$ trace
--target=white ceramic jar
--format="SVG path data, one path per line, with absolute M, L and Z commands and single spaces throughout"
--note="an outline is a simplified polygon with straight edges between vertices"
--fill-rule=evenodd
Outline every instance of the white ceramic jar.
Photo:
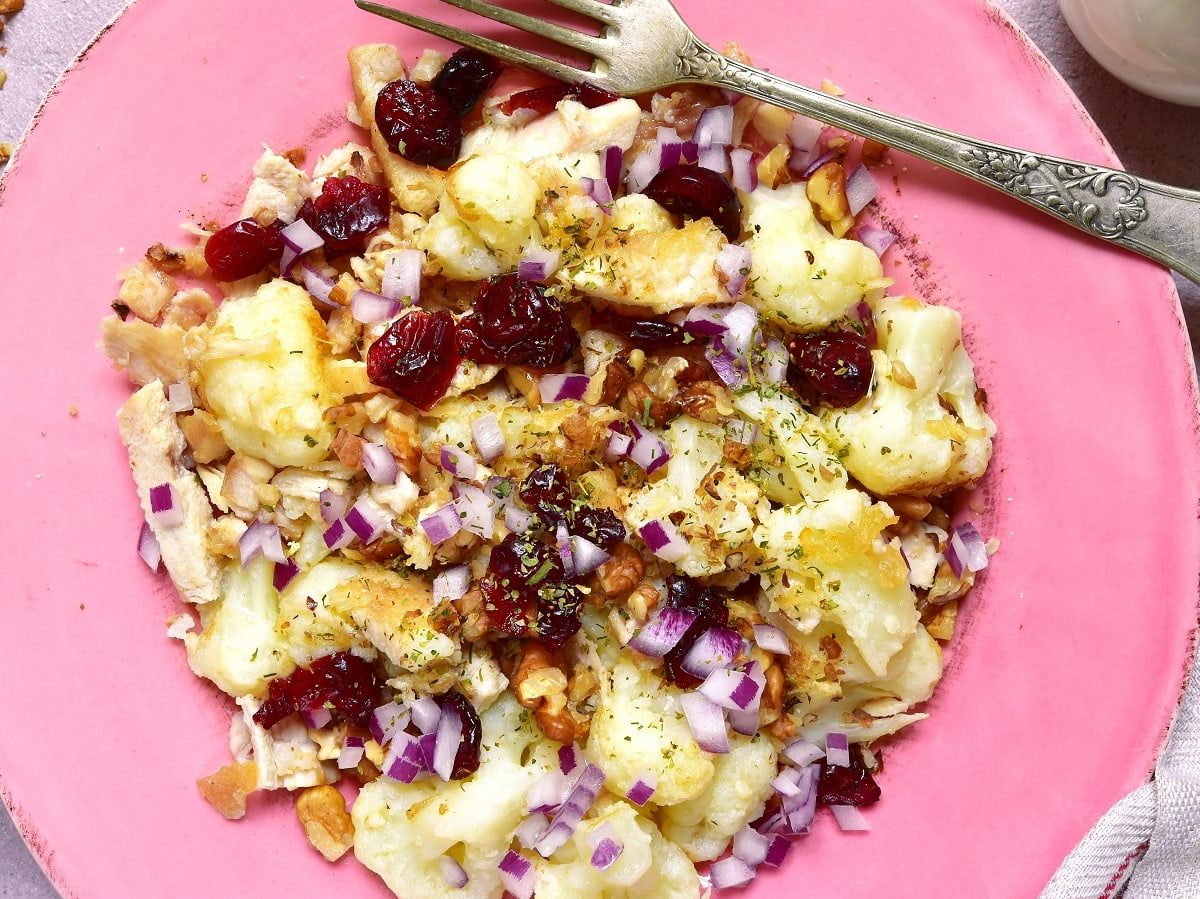
M 1200 106 L 1200 0 L 1059 0 L 1063 15 L 1077 37 L 1090 54 L 1113 75 L 1140 91 L 1171 102 Z

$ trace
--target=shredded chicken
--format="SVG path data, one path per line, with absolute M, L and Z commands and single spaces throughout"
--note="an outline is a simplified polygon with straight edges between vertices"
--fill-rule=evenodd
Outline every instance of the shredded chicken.
M 188 371 L 183 342 L 184 331 L 176 325 L 165 325 L 160 328 L 132 316 L 123 321 L 116 315 L 102 321 L 102 339 L 105 352 L 117 369 L 125 371 L 131 383 L 139 387 L 157 380 L 166 384 L 177 383 L 186 379 Z

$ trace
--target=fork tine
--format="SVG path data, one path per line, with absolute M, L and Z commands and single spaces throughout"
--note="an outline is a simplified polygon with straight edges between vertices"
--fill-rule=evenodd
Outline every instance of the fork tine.
M 547 2 L 600 21 L 611 24 L 617 20 L 618 8 L 600 0 L 547 0 Z
M 367 12 L 407 25 L 453 42 L 479 50 L 511 63 L 542 72 L 562 81 L 574 82 L 585 79 L 598 86 L 604 86 L 606 79 L 603 75 L 586 71 L 549 58 L 450 26 L 367 0 L 354 0 L 357 6 Z
M 606 44 L 603 39 L 489 3 L 478 0 L 440 0 L 445 3 L 477 14 L 535 35 L 547 38 L 574 49 L 599 57 L 606 50 Z

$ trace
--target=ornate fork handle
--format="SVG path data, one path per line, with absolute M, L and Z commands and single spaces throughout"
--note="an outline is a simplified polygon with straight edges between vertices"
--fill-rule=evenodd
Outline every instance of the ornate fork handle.
M 995 188 L 1092 235 L 1145 255 L 1200 283 L 1200 192 L 1190 191 L 1136 177 L 1126 172 L 988 143 L 855 104 L 794 83 L 727 58 L 693 37 L 677 54 L 678 79 L 729 88 L 790 109 L 903 150 Z

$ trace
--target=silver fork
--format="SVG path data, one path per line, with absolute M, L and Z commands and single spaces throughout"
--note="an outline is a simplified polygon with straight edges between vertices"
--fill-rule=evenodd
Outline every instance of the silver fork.
M 368 0 L 355 0 L 360 8 L 565 81 L 587 81 L 618 95 L 635 95 L 682 83 L 698 83 L 732 90 L 789 109 L 902 150 L 962 174 L 1028 204 L 1093 236 L 1149 257 L 1200 283 L 1200 193 L 1143 179 L 1126 172 L 977 140 L 825 94 L 722 56 L 698 39 L 669 0 L 548 0 L 553 4 L 593 19 L 601 26 L 599 35 L 588 34 L 480 0 L 441 0 L 451 5 L 550 40 L 593 58 L 588 70 Z

